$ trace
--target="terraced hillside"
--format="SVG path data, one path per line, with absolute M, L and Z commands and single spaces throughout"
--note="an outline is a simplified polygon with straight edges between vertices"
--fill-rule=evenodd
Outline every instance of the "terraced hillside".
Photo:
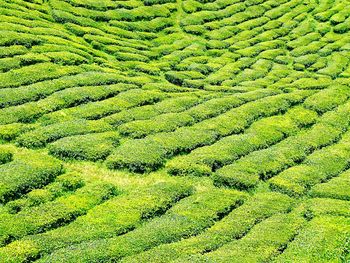
M 128 262 L 132 263 L 191 262 L 350 262 L 350 0 L 27 0 L 0 0 L 0 262 Z

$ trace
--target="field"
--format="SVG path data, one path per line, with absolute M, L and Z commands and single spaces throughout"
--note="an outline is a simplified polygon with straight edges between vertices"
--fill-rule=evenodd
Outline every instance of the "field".
M 269 262 L 291 263 L 350 262 L 350 0 L 27 0 L 0 0 L 0 263 L 48 262 L 53 263 L 93 262 L 154 263 L 177 262 L 238 263 Z

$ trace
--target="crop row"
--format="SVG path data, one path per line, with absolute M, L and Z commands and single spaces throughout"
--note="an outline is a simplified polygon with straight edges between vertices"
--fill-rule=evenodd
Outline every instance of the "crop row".
M 12 214 L 18 213 L 19 211 L 31 209 L 32 207 L 52 201 L 57 198 L 69 193 L 73 192 L 85 185 L 85 183 L 79 174 L 70 172 L 59 176 L 51 183 L 43 187 L 38 189 L 34 189 L 29 192 L 21 197 L 21 198 L 10 201 L 3 207 L 5 212 Z
M 318 197 L 325 197 L 330 198 L 341 199 L 350 201 L 350 195 L 348 190 L 350 186 L 350 174 L 349 169 L 338 176 L 331 179 L 329 181 L 318 184 L 312 187 L 310 191 L 311 196 Z
M 41 188 L 52 181 L 63 172 L 63 168 L 61 162 L 53 158 L 43 154 L 32 152 L 24 152 L 13 155 L 13 161 L 4 164 L 0 166 L 0 171 L 1 175 L 0 182 L 0 202 L 5 203 L 26 193 L 35 188 Z
M 312 125 L 315 121 L 317 116 L 314 111 L 321 113 L 332 110 L 335 107 L 345 102 L 350 94 L 346 87 L 333 87 L 335 88 L 326 89 L 316 93 L 307 98 L 302 105 L 303 107 L 296 107 L 291 109 L 285 114 L 281 116 L 276 116 L 265 118 L 254 123 L 244 134 L 228 136 L 209 146 L 199 148 L 184 156 L 177 157 L 168 162 L 166 166 L 170 174 L 177 175 L 210 175 L 212 170 L 215 170 L 253 151 L 270 146 L 289 136 L 293 135 L 302 128 Z
M 177 94 L 177 96 L 165 99 L 157 103 L 150 105 L 145 105 L 137 107 L 124 110 L 118 113 L 113 114 L 105 117 L 104 120 L 114 126 L 118 126 L 122 124 L 137 120 L 143 120 L 153 118 L 157 116 L 162 114 L 182 112 L 203 102 L 213 97 L 220 97 L 220 94 L 212 94 L 192 93 L 187 94 Z
M 256 223 L 264 220 L 276 214 L 287 212 L 293 204 L 292 199 L 284 195 L 276 193 L 261 193 L 248 200 L 241 206 L 235 209 L 221 220 L 217 222 L 212 226 L 204 231 L 200 234 L 177 242 L 161 245 L 149 250 L 136 255 L 124 258 L 121 262 L 125 263 L 128 262 L 159 262 L 160 259 L 163 262 L 172 262 L 179 258 L 183 258 L 191 254 L 196 254 L 203 253 L 207 251 L 212 251 L 222 246 L 226 243 L 245 235 Z
M 335 111 L 324 114 L 320 119 L 318 123 L 308 130 L 288 138 L 282 142 L 275 145 L 267 149 L 254 152 L 240 159 L 234 163 L 223 167 L 215 172 L 214 178 L 216 183 L 242 188 L 248 188 L 255 187 L 260 179 L 266 180 L 289 167 L 293 166 L 305 159 L 307 155 L 317 149 L 327 145 L 332 144 L 340 138 L 343 133 L 347 130 L 350 121 L 349 116 L 350 104 L 349 102 L 341 106 Z
M 234 135 L 226 137 L 209 146 L 207 146 L 196 149 L 187 155 L 176 157 L 167 163 L 166 167 L 171 175 L 195 175 L 197 176 L 210 175 L 212 171 L 230 163 L 251 152 L 258 150 L 262 148 L 266 148 L 290 136 L 295 134 L 303 128 L 313 124 L 317 117 L 316 113 L 301 107 L 295 107 L 287 111 L 286 114 L 279 116 L 274 116 L 262 119 L 254 123 L 246 130 L 244 134 Z
M 176 262 L 241 262 L 243 261 L 250 262 L 269 261 L 274 256 L 279 253 L 280 250 L 288 244 L 290 240 L 296 235 L 306 221 L 304 218 L 296 214 L 291 213 L 289 214 L 278 214 L 271 217 L 258 224 L 251 229 L 248 234 L 241 239 L 233 241 L 214 251 L 201 255 L 192 255 L 185 258 L 179 258 Z
M 79 189 L 75 192 L 58 198 L 56 200 L 38 205 L 29 209 L 25 209 L 15 214 L 3 213 L 0 214 L 0 244 L 3 245 L 12 241 L 20 238 L 29 234 L 33 234 L 45 231 L 52 228 L 56 228 L 60 226 L 68 223 L 77 217 L 86 213 L 90 209 L 108 199 L 112 196 L 117 193 L 113 186 L 111 184 L 101 183 L 96 183 L 92 184 L 88 184 Z M 7 223 L 11 221 L 11 225 Z
M 0 150 L 0 165 L 3 164 L 7 163 L 11 161 L 12 161 L 13 157 L 13 153 L 9 150 L 4 147 L 1 147 Z
M 66 137 L 59 140 L 53 143 L 48 146 L 49 153 L 61 159 L 65 159 L 88 160 L 95 161 L 99 160 L 104 159 L 112 152 L 114 148 L 118 146 L 120 137 L 118 133 L 114 132 L 105 132 L 103 133 L 94 133 L 83 135 L 79 135 Z
M 350 233 L 350 220 L 348 217 L 334 216 L 329 215 L 327 216 L 323 216 L 317 217 L 309 222 L 305 228 L 301 230 L 298 236 L 291 242 L 283 253 L 276 258 L 275 262 L 291 262 L 295 261 L 302 262 L 319 262 L 323 260 L 330 261 L 328 262 L 341 260 L 348 256 L 347 253 L 347 248 L 345 244 Z M 304 245 L 307 243 L 313 245 Z
M 188 152 L 200 146 L 211 144 L 221 137 L 241 132 L 252 123 L 259 118 L 270 116 L 280 112 L 286 111 L 291 105 L 303 101 L 310 93 L 297 92 L 293 93 L 277 95 L 257 100 L 253 102 L 249 102 L 237 108 L 234 108 L 216 117 L 209 119 L 203 121 L 187 128 L 186 127 L 180 128 L 173 132 L 167 133 L 161 133 L 138 140 L 128 141 L 128 144 L 123 144 L 119 147 L 107 159 L 107 165 L 111 168 L 126 168 L 132 171 L 142 172 L 156 169 L 164 163 L 165 159 L 183 152 Z
M 192 193 L 193 189 L 189 185 L 178 183 L 161 183 L 161 182 L 149 186 L 148 188 L 140 188 L 128 194 L 122 194 L 105 201 L 104 203 L 89 210 L 86 215 L 81 216 L 71 223 L 56 229 L 51 230 L 44 233 L 29 236 L 9 244 L 0 250 L 0 258 L 12 258 L 20 262 L 24 262 L 28 259 L 38 257 L 43 253 L 47 254 L 57 249 L 86 241 L 117 236 L 135 229 L 143 221 L 164 213 L 174 204 Z
M 30 122 L 36 119 L 42 115 L 50 112 L 90 102 L 107 99 L 127 90 L 137 88 L 133 85 L 119 83 L 121 84 L 117 84 L 106 86 L 85 86 L 66 89 L 55 93 L 43 99 L 36 102 L 31 102 L 7 108 L 1 110 L 7 117 L 0 121 L 5 124 L 17 122 Z
M 32 101 L 36 101 L 47 97 L 54 94 L 56 92 L 66 90 L 64 89 L 77 88 L 83 86 L 98 86 L 115 84 L 119 82 L 125 82 L 122 78 L 111 73 L 95 72 L 84 72 L 86 73 L 77 74 L 72 76 L 68 76 L 48 81 L 44 81 L 33 84 L 26 86 L 22 86 L 15 89 L 9 88 L 5 88 L 0 90 L 0 102 L 1 108 L 11 106 L 17 105 Z
M 128 233 L 118 237 L 86 242 L 81 244 L 56 251 L 50 255 L 39 260 L 39 262 L 60 262 L 64 261 L 71 262 L 78 260 L 88 260 L 91 262 L 105 262 L 111 260 L 117 260 L 123 257 L 137 253 L 151 248 L 161 244 L 177 241 L 182 238 L 197 234 L 209 227 L 222 216 L 243 203 L 245 195 L 239 192 L 234 192 L 227 190 L 210 190 L 205 192 L 201 192 L 180 201 L 166 212 L 163 216 L 156 218 Z
M 293 195 L 300 195 L 305 194 L 310 187 L 324 180 L 327 180 L 337 175 L 349 167 L 350 150 L 349 146 L 350 134 L 348 131 L 342 137 L 340 141 L 336 144 L 326 147 L 314 152 L 305 159 L 303 163 L 297 166 L 294 166 L 286 170 L 269 180 L 271 188 Z
M 200 121 L 217 116 L 232 108 L 237 107 L 245 103 L 265 95 L 273 93 L 268 91 L 264 92 L 258 91 L 256 92 L 246 93 L 215 98 L 208 100 L 185 111 L 178 113 L 174 113 L 162 114 L 148 120 L 133 121 L 119 126 L 118 131 L 122 135 L 134 138 L 141 138 L 154 133 L 172 131 L 183 126 L 191 126 Z
M 12 88 L 17 87 L 21 85 L 31 84 L 40 81 L 60 77 L 66 75 L 70 75 L 82 72 L 83 71 L 81 68 L 74 66 L 63 66 L 50 63 L 39 63 L 41 64 L 36 64 L 23 67 L 19 69 L 15 69 L 11 71 L 3 73 L 0 73 L 0 79 L 1 83 L 0 88 Z

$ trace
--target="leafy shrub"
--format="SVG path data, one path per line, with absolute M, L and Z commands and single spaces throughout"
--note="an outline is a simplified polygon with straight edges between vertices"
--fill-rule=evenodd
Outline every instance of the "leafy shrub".
M 126 256 L 135 254 L 151 248 L 161 244 L 177 241 L 184 237 L 197 234 L 204 229 L 210 226 L 218 219 L 220 214 L 229 212 L 233 208 L 240 205 L 244 199 L 242 193 L 223 190 L 212 190 L 196 194 L 180 201 L 162 216 L 153 220 L 139 228 L 122 236 L 84 243 L 74 246 L 76 249 L 65 249 L 59 250 L 42 259 L 43 261 L 48 260 L 52 262 L 56 262 L 63 259 L 66 261 L 74 261 L 79 258 L 81 259 L 101 261 L 113 259 L 118 260 Z
M 222 262 L 229 261 L 233 258 L 239 261 L 246 261 L 254 262 L 267 260 L 276 254 L 280 248 L 286 246 L 289 242 L 298 232 L 307 221 L 302 216 L 291 213 L 289 214 L 285 214 L 275 215 L 254 226 L 248 233 L 239 240 L 235 240 L 221 247 L 214 251 L 212 251 L 203 255 L 193 255 L 186 258 L 180 258 L 178 262 L 215 262 L 220 261 Z
M 32 46 L 40 44 L 44 42 L 45 41 L 41 38 L 37 36 L 30 34 L 22 33 L 18 33 L 13 31 L 9 31 L 3 30 L 4 31 L 0 31 L 0 45 L 3 46 L 22 45 L 28 48 L 32 47 Z M 21 48 L 17 47 L 16 47 L 17 53 L 20 49 Z M 11 49 L 14 51 L 14 48 Z
M 52 142 L 61 138 L 76 135 L 92 133 L 97 132 L 103 132 L 111 130 L 112 128 L 110 125 L 102 121 L 91 121 L 81 120 L 76 120 L 59 123 L 56 123 L 51 125 L 40 127 L 36 130 L 30 131 L 19 136 L 16 140 L 18 145 L 30 148 L 42 147 L 46 145 L 47 143 Z
M 24 194 L 35 188 L 39 188 L 54 180 L 57 176 L 63 172 L 62 164 L 57 160 L 49 156 L 37 153 L 26 152 L 19 155 L 14 155 L 14 160 L 1 166 L 0 169 L 2 175 L 0 179 L 0 202 L 4 203 Z
M 271 187 L 292 195 L 302 195 L 312 186 L 324 180 L 328 179 L 337 175 L 347 168 L 349 164 L 348 160 L 350 156 L 350 150 L 348 146 L 349 140 L 349 133 L 345 133 L 339 143 L 321 149 L 309 155 L 301 165 L 290 168 L 284 171 L 270 180 Z
M 186 156 L 180 156 L 173 159 L 167 163 L 168 173 L 175 175 L 195 175 L 197 176 L 210 175 L 212 171 L 217 169 L 253 151 L 270 146 L 289 136 L 293 135 L 302 128 L 314 123 L 317 115 L 313 112 L 301 107 L 292 108 L 284 115 L 270 117 L 262 119 L 254 123 L 246 130 L 244 134 L 228 136 L 211 145 L 196 149 Z
M 130 108 L 149 104 L 153 104 L 167 97 L 164 93 L 158 91 L 135 89 L 126 90 L 126 91 L 118 93 L 117 95 L 110 98 L 104 94 L 103 90 L 101 88 L 102 97 L 107 97 L 106 99 L 99 101 L 91 101 L 83 105 L 79 105 L 74 107 L 69 108 L 65 108 L 46 115 L 43 119 L 48 122 L 56 123 L 63 120 L 68 121 L 76 119 L 88 119 L 92 120 L 101 118 L 114 113 L 119 112 L 122 110 Z M 107 95 L 109 92 L 112 96 L 116 92 L 112 90 L 112 94 L 108 91 L 107 91 Z M 124 90 L 117 87 L 120 91 Z M 106 89 L 110 90 L 109 88 Z
M 51 202 L 47 202 L 27 210 L 23 210 L 15 214 L 3 214 L 1 222 L 1 236 L 0 243 L 3 244 L 9 240 L 14 240 L 29 234 L 37 233 L 55 227 L 66 224 L 83 214 L 96 205 L 110 198 L 117 193 L 115 188 L 112 185 L 104 183 L 95 183 L 93 184 L 89 184 L 79 189 L 74 193 L 70 195 L 60 197 Z M 8 220 L 12 222 L 11 224 L 7 224 Z
M 349 171 L 345 171 L 345 172 L 336 177 L 333 178 L 327 182 L 317 184 L 311 188 L 310 193 L 311 196 L 315 197 L 330 198 L 337 199 L 341 199 L 349 201 L 350 199 L 349 191 L 346 189 L 349 189 L 350 183 Z
M 17 259 L 37 257 L 39 253 L 47 253 L 60 248 L 94 238 L 106 238 L 116 236 L 132 230 L 143 221 L 164 213 L 177 202 L 191 194 L 193 189 L 185 183 L 160 182 L 150 185 L 146 188 L 138 187 L 130 193 L 124 194 L 111 198 L 100 205 L 90 209 L 87 214 L 79 217 L 73 222 L 59 228 L 40 234 L 30 236 L 12 243 L 0 251 L 0 255 Z M 27 247 L 19 253 L 19 247 Z M 28 247 L 35 247 L 34 250 L 28 250 Z
M 305 100 L 305 107 L 316 111 L 320 113 L 325 113 L 323 112 L 329 111 L 342 104 L 347 100 L 350 95 L 350 90 L 345 86 L 335 86 L 321 91 L 311 96 Z
M 72 66 L 68 66 L 64 67 L 59 65 L 57 65 L 50 63 L 39 63 L 41 64 L 36 64 L 20 68 L 21 69 L 15 69 L 11 71 L 3 73 L 0 73 L 0 82 L 1 80 L 0 88 L 5 88 L 16 87 L 22 85 L 31 84 L 40 81 L 60 77 L 66 75 L 70 75 L 82 72 L 82 69 Z
M 1 46 L 0 49 L 0 58 L 13 56 L 16 55 L 20 55 L 24 54 L 28 52 L 28 50 L 25 46 L 19 45 L 12 45 L 7 47 L 5 46 Z
M 107 132 L 105 133 L 95 133 L 84 135 L 79 135 L 68 137 L 63 138 L 53 143 L 49 144 L 48 148 L 50 154 L 62 159 L 76 159 L 96 161 L 98 160 L 105 159 L 111 152 L 119 143 L 119 134 L 112 132 Z
M 12 161 L 13 155 L 13 153 L 9 150 L 3 147 L 0 147 L 0 165 L 3 164 L 7 163 Z
M 309 153 L 324 146 L 331 144 L 339 138 L 344 132 L 350 121 L 348 114 L 350 104 L 341 105 L 336 111 L 330 112 L 324 115 L 319 122 L 310 129 L 304 132 L 291 137 L 267 149 L 254 152 L 240 159 L 234 163 L 217 170 L 214 176 L 215 183 L 218 185 L 227 185 L 241 189 L 254 188 L 261 179 L 267 179 L 305 159 Z
M 289 97 L 284 95 L 259 100 L 255 102 L 248 103 L 236 109 L 233 109 L 217 117 L 203 121 L 188 128 L 181 128 L 171 133 L 161 133 L 138 140 L 129 141 L 116 149 L 107 159 L 107 166 L 111 168 L 127 168 L 133 171 L 140 172 L 152 170 L 159 168 L 163 163 L 165 159 L 180 153 L 184 153 L 192 150 L 200 146 L 211 144 L 220 137 L 231 134 L 240 132 L 257 118 L 270 115 L 288 108 L 291 101 L 295 101 L 302 100 L 307 93 L 303 94 L 294 94 Z M 257 97 L 261 97 L 261 95 L 254 93 L 247 97 L 247 102 Z M 237 97 L 233 97 L 237 102 L 239 106 L 242 102 Z M 198 113 L 203 114 L 202 110 Z M 216 112 L 219 109 L 215 107 Z
M 7 211 L 13 214 L 25 209 L 29 209 L 34 206 L 37 206 L 41 204 L 46 203 L 55 199 L 59 197 L 74 191 L 81 187 L 85 184 L 80 175 L 75 173 L 71 172 L 56 177 L 55 181 L 47 185 L 40 189 L 35 189 L 18 199 L 8 202 L 5 206 Z
M 276 262 L 287 262 L 291 260 L 304 261 L 311 261 L 315 262 L 326 259 L 336 261 L 341 258 L 346 248 L 342 248 L 343 244 L 345 244 L 350 232 L 350 228 L 349 227 L 350 223 L 349 219 L 345 217 L 327 216 L 321 216 L 311 220 L 301 231 L 294 241 L 290 243 L 284 253 L 280 255 L 276 258 Z M 305 246 L 304 243 L 312 244 L 312 246 Z
M 252 199 L 248 200 L 241 206 L 235 209 L 218 222 L 198 235 L 176 242 L 162 245 L 136 255 L 127 257 L 121 260 L 123 263 L 136 261 L 139 262 L 152 262 L 156 261 L 160 258 L 166 262 L 172 261 L 176 259 L 182 260 L 188 255 L 202 253 L 206 251 L 212 251 L 231 241 L 239 238 L 256 224 L 261 221 L 279 212 L 286 212 L 291 206 L 293 204 L 292 199 L 284 195 L 277 193 L 260 193 L 255 195 Z

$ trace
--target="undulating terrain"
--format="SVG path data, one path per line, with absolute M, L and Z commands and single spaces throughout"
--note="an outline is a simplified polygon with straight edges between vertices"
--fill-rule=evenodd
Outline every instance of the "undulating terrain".
M 274 262 L 287 263 L 350 262 L 350 0 L 23 0 L 0 0 L 0 262 L 64 262 L 182 263 L 203 262 Z

